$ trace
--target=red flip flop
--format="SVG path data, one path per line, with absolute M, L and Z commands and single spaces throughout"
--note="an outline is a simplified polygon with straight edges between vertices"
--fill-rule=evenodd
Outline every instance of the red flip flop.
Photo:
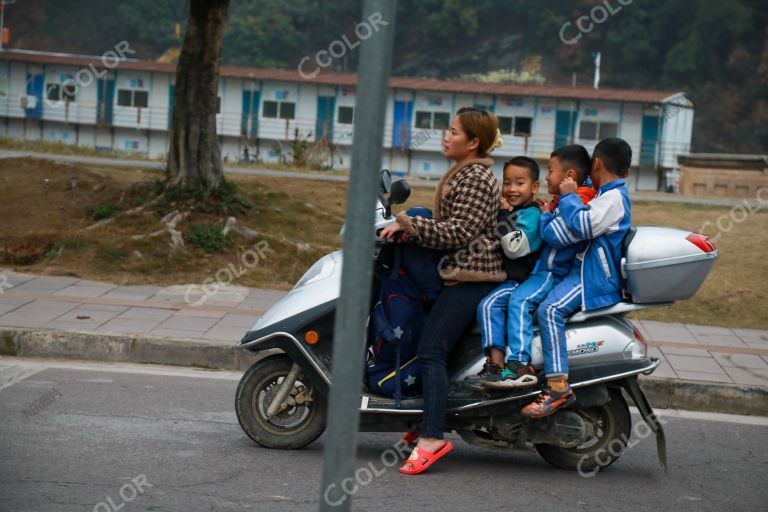
M 414 446 L 417 442 L 418 438 L 420 437 L 420 433 L 418 432 L 406 432 L 403 436 L 401 440 L 401 442 L 402 442 L 409 445 L 410 446 Z
M 438 460 L 452 450 L 454 445 L 448 440 L 444 445 L 434 452 L 428 450 L 423 448 L 416 447 L 399 471 L 404 474 L 415 475 L 421 473 L 427 469 Z

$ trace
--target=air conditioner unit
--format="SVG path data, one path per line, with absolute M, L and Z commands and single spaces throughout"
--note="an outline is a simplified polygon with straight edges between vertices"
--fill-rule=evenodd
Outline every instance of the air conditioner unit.
M 26 109 L 35 109 L 37 105 L 38 98 L 36 96 L 32 96 L 26 95 L 28 96 L 21 96 L 20 101 L 21 108 Z

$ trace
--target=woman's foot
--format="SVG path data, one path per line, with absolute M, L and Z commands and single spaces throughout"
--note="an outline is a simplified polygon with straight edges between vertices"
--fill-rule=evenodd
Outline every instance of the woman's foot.
M 400 469 L 402 473 L 413 475 L 423 472 L 443 456 L 452 450 L 453 446 L 451 442 L 433 438 L 425 438 L 421 437 L 417 445 L 409 457 Z

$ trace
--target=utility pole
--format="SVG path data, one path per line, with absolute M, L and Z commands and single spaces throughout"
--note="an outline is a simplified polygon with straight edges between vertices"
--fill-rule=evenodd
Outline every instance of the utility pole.
M 359 406 L 363 372 L 366 331 L 366 319 L 369 313 L 371 292 L 374 242 L 374 210 L 383 150 L 382 146 L 395 25 L 396 0 L 364 0 L 363 21 L 371 23 L 375 19 L 378 30 L 361 42 L 356 88 L 357 94 L 351 166 L 343 247 L 343 267 L 341 281 L 341 293 L 335 316 L 332 379 L 328 410 L 320 507 L 321 511 L 349 511 L 353 493 L 345 482 L 353 482 L 360 416 Z

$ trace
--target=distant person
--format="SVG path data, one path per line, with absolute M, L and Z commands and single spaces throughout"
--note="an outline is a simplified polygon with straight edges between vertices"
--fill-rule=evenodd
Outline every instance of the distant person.
M 586 205 L 577 194 L 577 182 L 569 176 L 560 183 L 559 214 L 549 222 L 552 229 L 541 232 L 545 242 L 557 248 L 567 248 L 587 241 L 586 250 L 577 260 L 566 277 L 549 292 L 539 307 L 538 314 L 547 383 L 536 400 L 523 408 L 522 413 L 532 419 L 546 416 L 575 402 L 575 396 L 568 383 L 568 358 L 565 328 L 566 319 L 580 308 L 588 311 L 613 305 L 621 301 L 622 280 L 620 266 L 623 242 L 631 223 L 631 205 L 624 179 L 628 174 L 631 164 L 632 152 L 628 142 L 618 138 L 608 138 L 598 143 L 593 152 L 590 176 L 593 184 L 598 190 L 597 196 Z

